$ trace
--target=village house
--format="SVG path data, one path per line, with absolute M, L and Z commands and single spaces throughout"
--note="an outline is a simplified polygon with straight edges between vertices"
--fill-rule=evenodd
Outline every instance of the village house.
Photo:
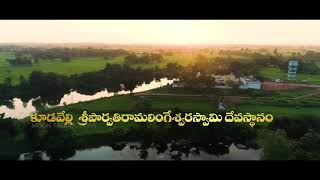
M 212 74 L 211 77 L 215 78 L 215 88 L 226 89 L 232 89 L 232 87 L 230 86 L 228 86 L 228 81 L 230 81 L 234 83 L 239 84 L 239 78 L 236 78 L 232 73 L 228 75 L 218 75 Z
M 257 90 L 261 89 L 261 82 L 253 77 L 254 76 L 245 77 L 241 77 L 239 78 L 235 77 L 235 75 L 231 73 L 232 74 L 224 75 L 217 75 L 213 74 L 209 77 L 215 78 L 215 86 L 212 88 L 226 89 L 230 89 L 234 88 L 229 84 L 235 84 L 239 85 L 239 88 L 242 89 L 257 89 Z M 187 86 L 187 84 L 183 79 L 181 80 L 175 80 L 172 85 L 172 87 L 177 88 L 182 88 Z M 194 78 L 198 78 L 202 75 L 201 74 L 199 71 Z M 199 86 L 202 88 L 206 88 L 206 86 L 204 85 Z
M 240 80 L 241 84 L 239 88 L 242 89 L 255 89 L 260 90 L 261 88 L 261 82 L 253 77 L 254 76 L 249 76 L 251 77 L 240 77 Z

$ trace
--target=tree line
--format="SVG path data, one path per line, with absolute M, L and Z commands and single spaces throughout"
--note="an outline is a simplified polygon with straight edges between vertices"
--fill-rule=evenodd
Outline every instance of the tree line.
M 10 100 L 15 97 L 20 97 L 23 101 L 27 101 L 32 98 L 36 98 L 40 96 L 44 102 L 51 102 L 51 104 L 57 104 L 64 95 L 65 94 L 70 92 L 70 90 L 74 90 L 80 93 L 91 95 L 106 89 L 110 92 L 117 92 L 123 90 L 132 92 L 135 87 L 144 83 L 148 83 L 155 79 L 159 80 L 160 78 L 165 77 L 164 70 L 161 70 L 157 67 L 149 69 L 143 69 L 139 68 L 135 69 L 128 66 L 129 65 L 109 64 L 107 63 L 105 68 L 99 71 L 73 75 L 69 76 L 60 75 L 53 73 L 46 73 L 39 71 L 33 71 L 27 79 L 23 76 L 20 76 L 20 84 L 13 86 L 11 82 L 11 78 L 7 77 L 4 82 L 5 83 L 0 84 L 0 100 Z
M 121 55 L 125 55 L 129 53 L 125 50 L 121 49 L 105 49 L 85 48 L 51 48 L 47 49 L 43 48 L 22 48 L 24 49 L 16 50 L 14 55 L 18 56 L 25 55 L 29 55 L 34 59 L 61 59 L 66 58 L 87 57 L 98 57 L 109 58 Z
M 140 56 L 139 56 L 134 53 L 131 53 L 125 57 L 125 59 L 124 63 L 129 65 L 134 64 L 147 64 L 158 63 L 162 62 L 163 58 L 163 56 L 159 53 L 144 53 Z

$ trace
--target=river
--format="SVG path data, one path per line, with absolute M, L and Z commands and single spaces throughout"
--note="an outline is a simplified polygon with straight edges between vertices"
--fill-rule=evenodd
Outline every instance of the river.
M 141 147 L 141 143 L 137 142 L 130 142 L 124 144 L 124 146 L 119 149 L 116 149 L 110 146 L 103 146 L 96 148 L 80 150 L 76 150 L 74 154 L 70 157 L 64 160 L 260 160 L 261 149 L 254 149 L 250 148 L 246 149 L 240 149 L 233 143 L 227 147 L 225 154 L 218 155 L 212 152 L 210 153 L 206 150 L 193 147 L 186 151 L 173 150 L 172 144 L 168 143 L 163 152 L 159 152 L 156 148 L 152 147 L 148 147 L 144 149 L 138 148 Z M 20 155 L 19 160 L 51 160 L 45 152 L 41 151 L 34 151 L 36 152 L 24 153 Z
M 22 100 L 18 98 L 14 98 L 11 102 L 12 103 L 12 107 L 11 107 L 7 105 L 1 105 L 0 108 L 0 114 L 5 113 L 5 118 L 9 118 L 9 117 L 18 119 L 22 119 L 31 115 L 31 114 L 36 112 L 36 107 L 31 103 L 37 99 L 31 99 L 27 102 L 23 102 Z M 95 93 L 97 94 L 91 95 L 87 95 L 81 94 L 75 91 L 71 91 L 70 93 L 66 94 L 60 99 L 60 103 L 56 105 L 50 105 L 46 104 L 45 106 L 48 108 L 67 105 L 76 103 L 94 100 L 101 98 L 114 96 L 116 94 L 113 92 L 108 92 L 106 88 L 105 90 Z M 158 81 L 154 80 L 147 84 L 145 83 L 136 87 L 133 91 L 133 93 L 136 93 L 146 91 L 164 86 L 168 85 L 173 83 L 173 80 L 170 80 L 166 78 L 162 78 Z M 125 91 L 123 90 L 116 93 L 117 94 L 121 95 L 130 93 L 130 91 Z
M 19 160 L 30 160 L 34 159 L 45 160 L 49 160 L 61 157 L 61 160 L 178 160 L 256 160 L 260 160 L 261 149 L 245 148 L 241 148 L 242 146 L 233 142 L 228 144 L 215 144 L 207 143 L 197 146 L 190 145 L 192 142 L 181 145 L 170 142 L 166 142 L 161 145 L 152 143 L 147 145 L 142 142 L 145 138 L 138 142 L 129 142 L 121 143 L 116 146 L 104 143 L 105 139 L 103 141 L 100 146 L 92 147 L 93 142 L 88 140 L 83 142 L 85 142 L 89 145 L 81 148 L 77 147 L 63 151 L 55 151 L 51 152 L 41 151 L 34 151 L 30 152 L 26 151 L 19 156 Z M 25 103 L 20 98 L 14 98 L 11 105 L 0 105 L 0 113 L 5 113 L 5 117 L 8 117 L 20 119 L 24 118 L 37 111 L 37 109 L 33 103 L 36 99 L 32 99 Z M 48 108 L 50 108 L 88 101 L 106 97 L 111 97 L 117 94 L 121 95 L 131 93 L 128 91 L 120 91 L 115 93 L 104 90 L 92 95 L 87 95 L 81 94 L 75 91 L 70 91 L 70 93 L 64 95 L 56 105 L 44 105 Z M 168 80 L 167 78 L 163 78 L 158 81 L 154 80 L 148 84 L 144 83 L 136 87 L 132 92 L 135 93 L 146 91 L 168 85 L 173 83 L 173 80 Z

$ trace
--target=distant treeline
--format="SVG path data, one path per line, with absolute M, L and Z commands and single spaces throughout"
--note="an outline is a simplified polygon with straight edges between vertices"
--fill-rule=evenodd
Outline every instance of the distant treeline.
M 263 54 L 261 53 L 251 52 L 243 50 L 243 52 L 249 60 L 244 60 L 235 56 L 236 55 L 240 55 L 241 51 L 236 51 L 234 55 L 232 51 L 222 51 L 227 54 L 231 56 L 208 57 L 202 54 L 199 54 L 196 56 L 195 63 L 191 66 L 193 70 L 191 71 L 198 71 L 202 73 L 211 74 L 226 74 L 233 73 L 238 76 L 243 75 L 258 75 L 261 68 L 268 67 L 279 67 L 281 70 L 286 71 L 288 70 L 288 62 L 291 60 L 299 60 L 298 72 L 313 74 L 320 73 L 320 68 L 316 64 L 318 55 L 319 57 L 318 62 L 320 59 L 320 53 L 308 51 L 305 56 L 300 56 L 295 53 L 291 56 L 283 56 L 276 52 L 272 53 Z
M 26 48 L 15 51 L 15 55 L 18 56 L 29 55 L 33 59 L 64 59 L 80 57 L 98 57 L 109 58 L 121 55 L 126 55 L 129 53 L 125 50 L 121 49 L 102 49 L 86 48 L 88 49 L 80 48 L 53 48 L 49 49 L 37 48 Z
M 15 58 L 9 59 L 7 59 L 10 65 L 31 65 L 35 63 L 37 63 L 41 60 L 57 60 L 55 59 L 61 60 L 64 62 L 69 62 L 72 58 L 91 57 L 101 57 L 105 59 L 107 59 L 118 56 L 122 55 L 126 55 L 130 53 L 125 50 L 121 49 L 97 49 L 89 48 L 85 49 L 77 48 L 53 48 L 49 49 L 41 48 L 16 48 L 18 47 L 12 48 L 7 47 L 3 49 L 0 48 L 0 51 L 12 52 L 15 54 Z
M 144 82 L 148 83 L 155 78 L 158 79 L 163 77 L 183 79 L 194 87 L 200 87 L 201 84 L 205 84 L 209 87 L 214 85 L 215 82 L 210 75 L 215 74 L 226 74 L 233 73 L 237 76 L 248 75 L 253 75 L 261 81 L 263 77 L 258 76 L 260 69 L 267 66 L 279 66 L 287 69 L 287 60 L 282 60 L 278 59 L 274 56 L 266 55 L 262 58 L 251 61 L 244 61 L 234 58 L 222 57 L 208 58 L 200 54 L 196 58 L 195 63 L 187 66 L 183 66 L 176 63 L 169 63 L 166 67 L 161 69 L 157 67 L 148 69 L 132 68 L 126 63 L 122 65 L 116 64 L 107 64 L 103 70 L 72 75 L 70 77 L 59 75 L 52 73 L 44 73 L 37 71 L 31 73 L 29 79 L 25 79 L 22 75 L 20 78 L 20 84 L 16 86 L 11 86 L 11 79 L 7 78 L 4 83 L 0 85 L 0 100 L 8 100 L 17 97 L 27 100 L 40 96 L 43 100 L 51 101 L 58 100 L 71 89 L 84 94 L 93 94 L 102 90 L 106 89 L 110 92 L 117 92 L 122 90 L 120 85 L 123 84 L 124 90 L 132 91 L 137 86 Z M 306 67 L 318 68 L 317 66 L 310 64 L 315 62 L 309 62 L 301 61 L 301 70 L 309 72 Z M 161 55 L 155 55 L 149 54 L 148 57 L 154 56 L 157 62 L 161 59 Z M 196 77 L 199 71 L 202 77 Z M 126 60 L 129 61 L 133 59 L 127 57 Z M 136 55 L 129 55 L 129 57 L 136 57 Z M 135 63 L 141 62 L 134 60 Z
M 146 64 L 159 63 L 163 60 L 163 56 L 161 54 L 157 53 L 145 53 L 140 56 L 135 55 L 137 54 L 131 53 L 125 57 L 125 59 L 124 63 L 127 64 Z

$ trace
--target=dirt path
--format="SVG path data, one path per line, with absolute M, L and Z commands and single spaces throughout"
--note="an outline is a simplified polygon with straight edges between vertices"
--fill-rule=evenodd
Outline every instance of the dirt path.
M 320 90 L 319 92 L 312 93 L 304 95 L 298 97 L 292 98 L 295 99 L 300 99 L 306 97 L 317 95 L 319 95 L 320 94 Z
M 320 94 L 320 85 L 301 84 L 295 83 L 285 83 L 267 82 L 263 82 L 262 85 L 262 89 L 267 90 L 278 90 L 304 88 L 318 88 L 319 91 L 317 92 L 306 94 L 298 97 L 292 98 L 287 98 L 290 99 L 299 99 Z M 184 94 L 164 93 L 150 93 L 140 92 L 142 93 L 137 93 L 133 95 L 136 96 L 158 96 L 177 97 L 205 97 L 210 98 L 219 97 L 215 95 L 193 94 Z M 259 97 L 241 96 L 223 96 L 225 97 L 232 101 L 236 102 L 240 102 L 243 100 L 253 98 L 259 99 L 263 99 L 274 98 L 272 97 Z
M 307 84 L 297 83 L 284 83 L 268 82 L 262 82 L 262 89 L 265 90 L 282 90 L 289 89 L 306 88 L 320 88 L 320 85 Z
M 133 95 L 138 96 L 168 96 L 183 97 L 213 97 L 215 96 L 210 96 L 199 94 L 177 94 L 161 93 L 137 93 Z

